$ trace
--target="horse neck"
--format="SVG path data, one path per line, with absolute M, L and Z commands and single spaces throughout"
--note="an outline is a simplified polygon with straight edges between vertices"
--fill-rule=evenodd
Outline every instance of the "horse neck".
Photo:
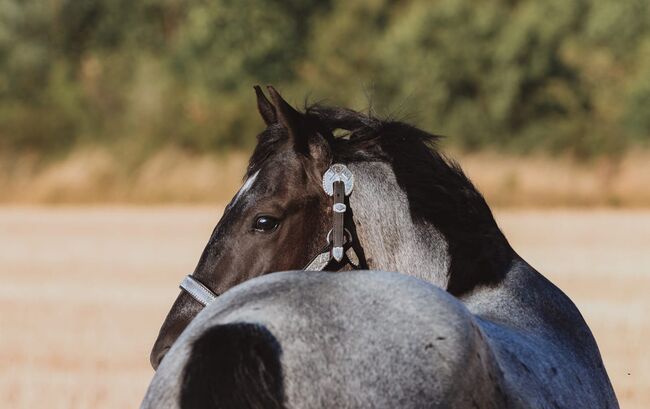
M 412 219 L 407 196 L 399 186 L 392 168 L 385 162 L 361 162 L 348 165 L 355 177 L 355 187 L 350 199 L 359 240 L 364 249 L 369 268 L 404 273 L 430 282 L 442 288 L 447 288 L 450 261 L 447 243 L 441 233 L 432 225 L 425 222 L 416 222 Z

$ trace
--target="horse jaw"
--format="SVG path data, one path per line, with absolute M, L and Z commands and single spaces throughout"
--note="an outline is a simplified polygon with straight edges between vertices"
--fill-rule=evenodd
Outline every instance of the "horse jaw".
M 447 242 L 441 233 L 430 223 L 413 222 L 406 193 L 399 187 L 393 169 L 385 162 L 360 162 L 347 165 L 355 176 L 355 187 L 350 199 L 359 240 L 364 250 L 370 269 L 378 269 L 398 272 L 420 278 L 442 288 L 447 288 L 450 259 Z

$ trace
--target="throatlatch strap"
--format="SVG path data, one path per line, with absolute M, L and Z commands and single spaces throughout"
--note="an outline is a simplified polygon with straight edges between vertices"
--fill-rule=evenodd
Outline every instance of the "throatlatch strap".
M 187 275 L 181 282 L 179 286 L 181 289 L 185 291 L 200 303 L 205 306 L 206 306 L 217 298 L 217 295 L 209 289 L 204 285 L 195 279 L 191 275 Z

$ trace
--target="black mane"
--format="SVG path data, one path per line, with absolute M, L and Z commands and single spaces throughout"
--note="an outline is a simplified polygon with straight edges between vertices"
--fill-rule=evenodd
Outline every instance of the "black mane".
M 464 294 L 481 284 L 494 285 L 502 280 L 510 265 L 514 253 L 495 221 L 487 203 L 457 163 L 447 158 L 437 150 L 435 145 L 439 137 L 399 121 L 384 120 L 344 108 L 325 107 L 316 105 L 307 108 L 304 115 L 308 128 L 316 131 L 326 139 L 333 155 L 334 162 L 347 163 L 366 161 L 381 161 L 391 164 L 399 185 L 406 192 L 413 221 L 431 223 L 442 233 L 448 242 L 451 261 L 449 284 L 447 290 L 457 296 Z M 253 174 L 276 151 L 279 143 L 286 139 L 286 133 L 273 126 L 260 135 L 258 144 L 250 161 L 247 175 Z M 339 131 L 344 131 L 343 135 L 333 136 Z

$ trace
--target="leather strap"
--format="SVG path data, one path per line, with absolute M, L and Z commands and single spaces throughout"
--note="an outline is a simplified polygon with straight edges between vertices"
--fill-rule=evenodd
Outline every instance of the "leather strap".
M 333 213 L 332 243 L 331 256 L 337 261 L 341 261 L 343 257 L 343 247 L 345 243 L 344 218 L 346 209 L 345 200 L 345 187 L 343 181 L 335 181 L 333 184 Z
M 356 224 L 354 221 L 353 209 L 349 204 L 349 196 L 345 198 L 347 207 L 347 210 L 344 216 L 344 226 L 348 227 L 347 232 L 349 232 L 350 248 L 345 251 L 346 257 L 349 264 L 356 270 L 368 270 L 369 268 L 365 255 L 365 253 L 358 236 L 356 228 Z

